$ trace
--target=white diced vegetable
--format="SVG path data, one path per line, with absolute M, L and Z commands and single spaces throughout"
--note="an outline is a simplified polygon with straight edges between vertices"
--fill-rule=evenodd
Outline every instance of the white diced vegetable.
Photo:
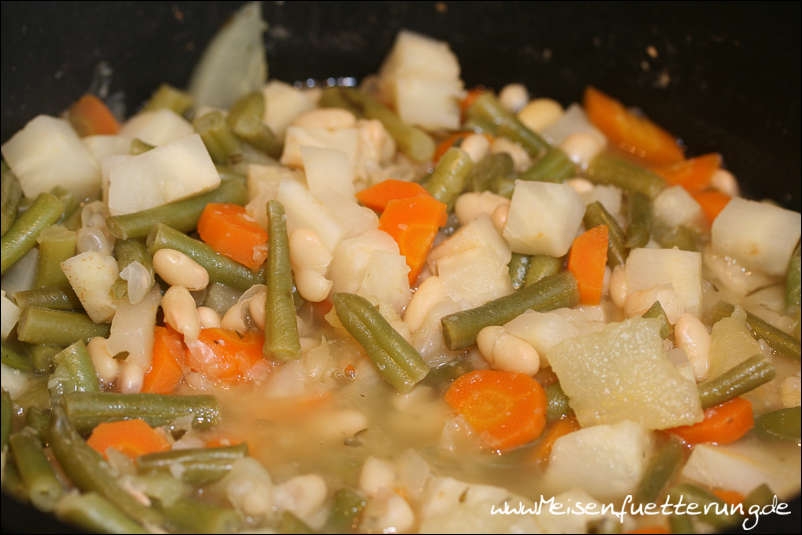
M 631 250 L 626 262 L 626 286 L 628 292 L 636 292 L 642 290 L 648 290 L 661 285 L 670 284 L 680 299 L 684 311 L 698 316 L 701 310 L 702 292 L 701 253 L 693 251 L 685 251 L 677 249 L 637 248 Z
M 28 390 L 32 382 L 33 376 L 29 373 L 24 372 L 11 367 L 4 364 L 0 363 L 0 385 L 4 391 L 8 392 L 13 401 Z
M 733 257 L 715 252 L 712 247 L 706 246 L 703 252 L 703 266 L 709 273 L 708 277 L 712 276 L 720 290 L 728 290 L 739 296 L 744 296 L 760 288 L 768 286 L 772 283 L 773 278 L 760 271 L 755 271 L 748 269 Z
M 704 216 L 700 204 L 681 186 L 677 185 L 665 189 L 658 194 L 653 200 L 653 213 L 655 220 L 667 226 L 673 227 L 680 226 L 698 226 L 703 220 Z
M 321 201 L 314 197 L 305 186 L 295 180 L 281 180 L 278 190 L 277 199 L 284 207 L 287 219 L 287 230 L 290 234 L 300 228 L 307 228 L 314 231 L 326 247 L 332 252 L 343 236 L 343 230 Z
M 19 260 L 10 267 L 2 276 L 2 289 L 8 294 L 12 294 L 18 291 L 31 290 L 33 286 L 37 270 L 37 264 L 39 256 L 39 249 L 35 247 L 30 250 Z
M 353 176 L 359 143 L 359 132 L 357 128 L 350 128 L 333 131 L 321 128 L 305 128 L 297 126 L 290 126 L 287 130 L 283 151 L 280 162 L 284 165 L 295 168 L 302 168 L 304 164 L 301 147 L 316 147 L 337 150 L 346 154 L 350 168 L 349 173 Z
M 606 210 L 620 221 L 621 208 L 622 202 L 622 191 L 619 187 L 604 185 L 595 185 L 588 191 L 579 194 L 586 206 L 597 201 L 601 203 Z
M 328 196 L 333 195 L 353 197 L 355 192 L 353 184 L 354 172 L 352 163 L 345 152 L 337 149 L 307 145 L 300 147 L 301 156 L 307 184 L 311 193 L 323 202 Z
M 157 311 L 161 300 L 161 295 L 158 285 L 154 285 L 148 293 L 138 302 L 133 304 L 126 300 L 119 301 L 111 325 L 107 346 L 111 354 L 115 355 L 125 352 L 127 356 L 121 367 L 121 375 L 128 378 L 120 386 L 121 392 L 128 393 L 140 391 L 143 377 L 150 367 L 152 359 L 152 352 Z
M 400 255 L 398 245 L 390 235 L 382 231 L 375 229 L 354 237 L 343 239 L 333 250 L 333 257 L 328 272 L 328 276 L 334 283 L 333 291 L 355 293 L 362 283 L 365 271 L 371 260 L 371 255 L 375 252 L 382 252 Z
M 625 420 L 613 425 L 594 425 L 580 429 L 558 438 L 553 445 L 545 478 L 557 488 L 564 490 L 581 487 L 598 500 L 606 501 L 618 499 L 634 491 L 644 472 L 652 446 L 651 435 L 644 427 L 632 421 Z
M 91 153 L 82 142 L 80 137 L 66 120 L 39 114 L 2 145 L 2 153 L 5 160 L 19 180 L 20 186 L 25 196 L 32 199 L 44 192 L 48 192 L 58 186 L 67 190 L 80 199 L 97 194 L 100 190 L 101 182 L 100 168 Z
M 472 248 L 438 259 L 436 266 L 437 274 L 449 298 L 458 303 L 464 308 L 472 308 L 494 299 L 510 294 L 513 290 L 507 265 L 499 262 L 493 252 L 484 248 Z
M 457 129 L 460 125 L 460 115 L 458 99 L 462 93 L 463 85 L 459 79 L 447 80 L 441 80 L 413 75 L 396 76 L 394 83 L 394 99 L 399 116 L 406 122 L 432 130 L 440 128 L 449 129 Z
M 195 131 L 191 123 L 170 109 L 164 108 L 156 110 L 143 111 L 135 115 L 123 124 L 118 135 L 131 139 L 137 138 L 151 145 L 160 146 L 181 139 L 194 133 Z
M 83 143 L 89 150 L 100 165 L 105 157 L 113 155 L 125 155 L 130 153 L 132 139 L 121 135 L 90 135 L 82 138 Z
M 278 195 L 279 186 L 282 180 L 288 180 L 302 182 L 303 176 L 299 171 L 290 169 L 279 165 L 265 165 L 249 164 L 248 169 L 247 180 L 249 201 L 246 205 L 246 212 L 264 228 L 267 228 L 267 215 L 265 207 L 269 200 L 275 200 Z
M 661 429 L 696 423 L 703 418 L 696 384 L 681 375 L 668 357 L 660 333 L 660 320 L 637 317 L 617 323 L 608 323 L 600 331 L 568 339 L 546 351 L 546 356 L 558 378 L 581 425 L 613 424 L 625 420 L 632 420 L 649 429 Z
M 581 225 L 585 209 L 584 204 L 576 192 L 566 184 L 516 180 L 506 225 L 503 230 L 503 235 L 513 253 L 530 254 L 545 254 L 558 257 L 566 254 Z
M 733 198 L 719 214 L 713 223 L 711 231 L 711 244 L 715 251 L 736 258 L 747 268 L 760 270 L 770 275 L 779 276 L 785 273 L 793 250 L 800 238 L 802 219 L 801 214 L 772 204 L 737 198 Z
M 273 80 L 266 84 L 263 91 L 265 104 L 264 121 L 279 138 L 283 138 L 287 128 L 298 115 L 315 107 L 317 93 L 298 89 L 284 82 Z
M 397 314 L 401 313 L 411 297 L 409 290 L 409 281 L 408 276 L 409 268 L 403 256 L 395 252 L 379 251 L 373 251 L 369 256 L 363 271 L 362 279 L 356 293 L 374 302 L 387 305 Z
M 502 239 L 488 215 L 480 215 L 465 225 L 461 227 L 451 236 L 440 244 L 433 248 L 427 260 L 434 266 L 443 257 L 451 256 L 470 249 L 486 249 L 488 254 L 494 258 L 496 262 L 506 266 L 509 262 L 511 257 L 510 249 L 506 242 Z
M 89 317 L 96 323 L 103 323 L 109 321 L 115 313 L 116 305 L 110 294 L 111 287 L 117 279 L 119 272 L 117 262 L 113 256 L 94 251 L 87 251 L 67 259 L 61 263 L 62 270 Z
M 710 365 L 709 372 L 709 377 L 715 377 L 746 360 L 752 356 L 761 353 L 761 348 L 759 342 L 753 338 L 746 322 L 746 313 L 738 306 L 730 317 L 723 318 L 714 324 L 711 330 L 711 342 L 709 354 Z
M 10 299 L 6 295 L 6 293 L 3 289 L 0 294 L 0 302 L 1 304 L 0 313 L 2 324 L 1 335 L 2 333 L 2 340 L 5 340 L 18 321 L 20 311 L 18 306 Z
M 121 215 L 140 211 L 156 207 L 216 188 L 220 183 L 220 177 L 199 135 L 193 134 L 135 156 L 112 156 L 105 159 L 103 166 L 104 188 L 104 197 L 107 201 L 110 215 Z
M 606 139 L 603 133 L 596 128 L 588 119 L 582 107 L 578 104 L 572 103 L 560 117 L 554 122 L 542 130 L 541 133 L 546 140 L 553 145 L 560 145 L 569 136 L 573 134 L 582 132 L 594 136 L 602 146 L 606 146 Z

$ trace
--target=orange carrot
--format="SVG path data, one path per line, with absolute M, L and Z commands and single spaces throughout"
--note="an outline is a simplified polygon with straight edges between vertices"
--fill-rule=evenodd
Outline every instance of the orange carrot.
M 433 244 L 439 228 L 445 224 L 447 219 L 447 206 L 428 194 L 418 196 L 391 200 L 387 204 L 379 219 L 379 228 L 392 236 L 399 246 L 400 254 L 404 256 L 410 269 L 409 276 L 411 286 L 417 278 L 424 265 L 427 256 Z
M 590 229 L 576 237 L 571 247 L 567 264 L 567 268 L 576 277 L 581 304 L 595 305 L 600 303 L 603 287 L 605 269 L 607 258 L 609 231 L 607 225 L 599 225 Z
M 151 366 L 144 377 L 141 391 L 147 393 L 169 394 L 173 392 L 183 377 L 183 370 L 181 365 L 186 359 L 186 349 L 183 342 L 183 336 L 169 326 L 155 326 L 154 333 L 153 353 Z
M 256 270 L 263 264 L 267 257 L 267 231 L 248 215 L 244 207 L 229 203 L 209 203 L 205 207 L 198 221 L 197 228 L 200 238 L 218 252 L 246 266 L 252 270 Z
M 545 466 L 549 460 L 552 448 L 557 439 L 581 428 L 575 417 L 570 416 L 556 421 L 548 428 L 538 444 L 534 449 L 530 458 L 542 466 Z
M 462 117 L 464 117 L 467 111 L 471 106 L 476 99 L 482 94 L 488 90 L 482 86 L 478 86 L 470 90 L 469 90 L 464 98 L 460 100 L 459 104 L 461 112 Z
M 732 490 L 720 488 L 717 487 L 712 489 L 712 493 L 721 500 L 731 505 L 737 505 L 743 503 L 745 496 L 739 492 Z
M 707 221 L 711 225 L 718 215 L 730 201 L 731 197 L 722 192 L 715 190 L 706 190 L 693 193 L 691 195 L 700 205 Z
M 86 94 L 71 105 L 67 112 L 67 118 L 77 133 L 82 137 L 93 135 L 114 135 L 119 132 L 120 126 L 117 120 L 103 101 L 91 94 Z
M 675 185 L 679 185 L 685 188 L 688 192 L 693 193 L 703 190 L 710 185 L 710 181 L 715 171 L 720 168 L 722 160 L 720 154 L 712 153 L 680 161 L 667 166 L 657 167 L 653 169 L 656 173 L 665 179 L 668 184 Z
M 428 191 L 420 184 L 416 182 L 406 181 L 390 178 L 376 184 L 358 192 L 356 195 L 358 201 L 365 206 L 379 212 L 383 211 L 390 200 L 405 198 L 421 195 L 429 195 Z
M 584 93 L 584 108 L 590 121 L 601 130 L 614 146 L 650 165 L 661 166 L 672 164 L 684 159 L 683 152 L 675 137 L 645 117 L 633 113 L 626 109 L 623 104 L 589 85 Z
M 263 334 L 255 331 L 248 331 L 242 335 L 232 330 L 221 328 L 203 328 L 197 340 L 187 342 L 189 349 L 187 354 L 188 364 L 191 369 L 201 372 L 210 379 L 229 384 L 234 384 L 249 380 L 249 373 L 255 365 L 261 363 L 270 366 L 270 362 L 265 360 L 262 353 L 264 338 Z
M 735 442 L 747 433 L 754 425 L 752 406 L 748 400 L 742 397 L 737 397 L 726 402 L 709 408 L 704 411 L 704 419 L 700 422 L 692 425 L 676 427 L 666 430 L 676 435 L 689 444 L 707 443 L 726 444 Z
M 508 450 L 527 443 L 538 437 L 545 427 L 547 402 L 545 392 L 541 385 L 532 377 L 522 373 L 485 369 L 481 369 L 459 376 L 449 387 L 445 394 L 445 400 L 451 408 L 464 417 L 471 427 L 479 436 L 484 445 L 494 450 Z
M 170 443 L 161 431 L 150 427 L 142 418 L 101 423 L 96 426 L 87 440 L 87 444 L 105 457 L 107 448 L 113 448 L 132 458 L 149 453 L 164 451 L 170 449 Z

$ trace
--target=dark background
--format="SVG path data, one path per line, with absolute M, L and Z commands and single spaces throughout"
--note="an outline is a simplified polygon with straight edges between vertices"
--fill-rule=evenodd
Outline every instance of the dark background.
M 265 36 L 270 78 L 291 81 L 332 76 L 363 76 L 376 71 L 402 27 L 448 41 L 459 59 L 466 87 L 480 84 L 498 89 L 511 82 L 524 82 L 532 95 L 554 98 L 564 105 L 580 100 L 585 86 L 590 84 L 639 109 L 683 140 L 689 156 L 719 151 L 749 197 L 771 198 L 787 207 L 800 211 L 800 2 L 706 2 L 702 3 L 652 2 L 438 2 L 263 2 L 263 16 L 270 26 Z M 183 88 L 208 39 L 241 2 L 2 2 L 2 138 L 3 142 L 38 113 L 58 114 L 88 89 L 95 66 L 105 60 L 113 69 L 112 91 L 124 91 L 128 112 L 132 114 L 162 81 Z M 35 513 L 8 503 L 3 495 L 3 531 L 58 531 L 57 525 Z M 792 517 L 765 517 L 751 533 L 798 532 L 800 517 L 798 499 Z M 651 46 L 658 52 L 654 58 L 646 50 Z

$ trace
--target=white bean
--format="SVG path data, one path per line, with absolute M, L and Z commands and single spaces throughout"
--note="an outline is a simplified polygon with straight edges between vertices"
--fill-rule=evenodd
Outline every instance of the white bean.
M 191 291 L 196 291 L 204 289 L 209 283 L 209 275 L 206 269 L 184 253 L 177 250 L 167 248 L 163 248 L 156 251 L 153 256 L 153 267 L 155 272 L 168 284 L 182 286 Z
M 396 478 L 395 469 L 393 463 L 370 455 L 364 462 L 360 473 L 359 484 L 359 488 L 369 496 L 373 496 L 383 488 L 392 488 Z
M 305 128 L 321 128 L 329 130 L 337 130 L 347 128 L 353 128 L 356 124 L 356 117 L 352 113 L 344 108 L 319 108 L 306 111 L 297 116 L 292 122 L 293 126 L 297 126 Z
M 533 375 L 538 372 L 540 361 L 539 354 L 528 342 L 510 333 L 502 326 L 489 326 L 482 329 L 477 335 L 477 345 L 481 354 L 494 369 L 523 373 Z
M 624 265 L 618 265 L 612 271 L 609 284 L 609 294 L 614 304 L 620 308 L 624 308 L 627 294 L 626 271 Z
M 217 328 L 221 326 L 221 318 L 217 311 L 207 306 L 202 306 L 197 308 L 198 316 L 201 328 Z
M 311 302 L 319 302 L 324 300 L 329 294 L 333 286 L 333 282 L 314 269 L 302 269 L 295 272 L 295 281 L 298 292 L 305 299 Z
M 220 326 L 225 329 L 232 330 L 241 334 L 245 333 L 249 328 L 246 320 L 247 302 L 238 302 L 231 306 L 222 317 Z
M 415 518 L 414 513 L 407 501 L 395 492 L 384 492 L 369 501 L 363 513 L 363 522 L 365 531 L 371 533 L 402 533 L 407 532 L 414 526 Z
M 221 482 L 227 497 L 234 507 L 248 516 L 260 516 L 268 513 L 272 510 L 274 499 L 274 488 L 270 475 L 261 463 L 251 456 L 234 461 L 231 469 Z
M 301 228 L 292 232 L 289 237 L 290 257 L 291 263 L 295 269 L 308 268 L 324 273 L 328 267 L 332 259 L 332 254 L 321 240 L 316 232 L 312 230 Z
M 518 113 L 518 119 L 531 130 L 536 132 L 540 132 L 558 120 L 564 113 L 562 106 L 556 100 L 545 98 L 539 98 L 531 101 L 522 109 Z
M 99 378 L 105 383 L 111 383 L 115 381 L 119 375 L 120 371 L 119 362 L 114 358 L 108 346 L 108 340 L 101 337 L 93 337 L 87 344 L 87 349 Z
M 739 196 L 739 188 L 738 181 L 732 173 L 724 169 L 717 169 L 713 174 L 710 181 L 712 187 L 732 197 L 736 197 Z
M 195 301 L 187 288 L 173 285 L 169 288 L 162 297 L 161 302 L 161 306 L 163 310 L 165 322 L 187 338 L 191 340 L 197 339 L 200 331 L 200 321 Z
M 471 134 L 464 139 L 460 147 L 463 150 L 470 156 L 471 160 L 475 163 L 482 159 L 489 151 L 490 147 L 490 143 L 485 135 L 481 134 Z
M 506 224 L 509 215 L 510 205 L 509 203 L 500 203 L 493 212 L 491 216 L 491 219 L 495 228 L 500 232 L 502 232 Z
M 512 157 L 514 164 L 515 171 L 521 172 L 529 168 L 532 163 L 530 156 L 521 145 L 504 137 L 497 137 L 491 145 L 490 152 L 495 154 L 496 153 L 506 152 Z
M 248 312 L 255 325 L 260 329 L 264 329 L 266 309 L 266 301 L 267 295 L 266 290 L 257 293 L 248 300 L 247 306 Z
M 503 87 L 499 94 L 499 101 L 502 106 L 512 113 L 517 113 L 529 102 L 529 94 L 527 89 L 523 84 L 517 83 L 511 83 Z
M 800 375 L 797 373 L 796 375 L 785 378 L 780 385 L 780 394 L 783 407 L 787 408 L 800 406 L 802 396 L 800 392 L 801 388 L 801 384 Z
M 319 474 L 307 474 L 294 477 L 275 487 L 274 496 L 276 506 L 280 509 L 288 510 L 301 519 L 308 517 L 322 506 L 325 500 L 327 492 L 327 486 L 324 479 Z
M 589 163 L 604 147 L 602 140 L 592 134 L 585 132 L 576 132 L 567 136 L 559 146 L 569 157 L 574 163 L 582 169 L 586 169 Z
M 432 276 L 425 279 L 420 285 L 408 304 L 404 314 L 404 320 L 411 332 L 417 331 L 423 324 L 430 310 L 446 297 L 445 289 L 442 283 L 437 276 Z
M 709 354 L 711 342 L 711 337 L 703 323 L 694 315 L 689 313 L 683 313 L 679 318 L 674 326 L 674 337 L 676 346 L 683 349 L 692 367 L 697 382 L 703 380 L 708 374 L 710 362 L 709 358 Z
M 146 371 L 142 366 L 135 362 L 126 361 L 120 366 L 119 383 L 120 392 L 125 393 L 137 393 L 141 391 L 144 377 Z
M 491 216 L 499 205 L 510 205 L 509 199 L 489 191 L 481 192 L 469 192 L 461 194 L 455 201 L 454 210 L 457 217 L 461 225 L 465 225 L 471 221 L 484 214 Z

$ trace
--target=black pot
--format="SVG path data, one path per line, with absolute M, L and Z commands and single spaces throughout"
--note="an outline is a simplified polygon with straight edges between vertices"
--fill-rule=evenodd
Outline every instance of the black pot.
M 497 89 L 510 82 L 524 82 L 533 95 L 553 97 L 565 105 L 580 100 L 585 86 L 590 84 L 643 111 L 686 143 L 688 156 L 720 151 L 726 166 L 739 180 L 746 197 L 773 199 L 785 207 L 800 211 L 800 3 L 761 3 L 407 2 L 263 2 L 263 16 L 270 25 L 265 37 L 270 77 L 286 81 L 349 75 L 360 77 L 376 71 L 399 29 L 406 28 L 449 42 L 460 62 L 467 87 L 480 84 Z M 192 2 L 2 2 L 2 138 L 3 142 L 38 113 L 58 114 L 87 89 L 96 65 L 103 60 L 113 68 L 112 92 L 124 90 L 128 112 L 132 114 L 162 81 L 183 88 L 207 41 L 240 3 Z M 3 495 L 3 531 L 52 532 L 76 531 Z M 790 503 L 793 515 L 764 517 L 752 532 L 799 532 L 800 500 Z

